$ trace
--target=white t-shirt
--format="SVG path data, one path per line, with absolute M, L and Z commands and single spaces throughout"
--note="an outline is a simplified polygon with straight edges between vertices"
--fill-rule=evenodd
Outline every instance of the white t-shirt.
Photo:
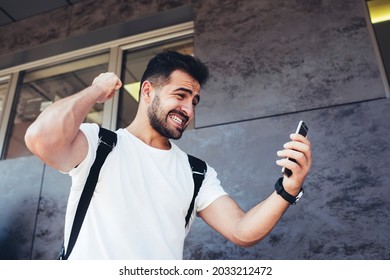
M 193 194 L 194 186 L 191 169 L 188 162 L 187 154 L 182 151 L 171 141 L 171 150 L 161 150 L 149 146 L 124 129 L 117 130 L 118 140 L 116 147 L 108 156 L 100 172 L 98 182 L 77 240 L 69 259 L 182 259 L 184 240 L 188 231 L 185 228 L 185 219 Z M 81 129 L 87 137 L 89 145 L 88 154 L 81 164 L 69 172 L 72 179 L 72 185 L 68 203 L 65 225 L 65 248 L 66 248 L 79 199 L 90 168 L 95 158 L 98 141 L 98 135 L 99 127 L 95 124 L 82 124 Z M 200 211 L 210 205 L 215 199 L 226 194 L 221 186 L 214 169 L 208 166 L 208 170 L 195 202 L 195 210 Z M 193 223 L 194 213 L 189 222 Z

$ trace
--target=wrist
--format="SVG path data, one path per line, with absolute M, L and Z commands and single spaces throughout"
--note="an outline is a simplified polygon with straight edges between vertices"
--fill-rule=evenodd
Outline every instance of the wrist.
M 105 91 L 103 87 L 97 84 L 93 84 L 87 89 L 89 89 L 87 94 L 92 98 L 93 98 L 95 104 L 96 103 L 100 103 L 104 102 L 103 100 L 105 96 Z
M 291 193 L 284 188 L 283 183 L 283 177 L 280 177 L 275 184 L 275 189 L 278 195 L 279 195 L 285 200 L 291 204 L 293 205 L 297 203 L 301 198 L 302 197 L 304 192 L 302 188 L 297 192 Z

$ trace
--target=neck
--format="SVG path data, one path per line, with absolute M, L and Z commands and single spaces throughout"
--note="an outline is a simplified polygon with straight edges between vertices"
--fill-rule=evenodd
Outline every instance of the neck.
M 169 139 L 163 136 L 153 129 L 148 122 L 141 122 L 136 119 L 126 128 L 132 135 L 133 135 L 142 141 L 146 144 L 152 147 L 157 149 L 168 150 L 171 148 L 171 143 L 170 145 Z

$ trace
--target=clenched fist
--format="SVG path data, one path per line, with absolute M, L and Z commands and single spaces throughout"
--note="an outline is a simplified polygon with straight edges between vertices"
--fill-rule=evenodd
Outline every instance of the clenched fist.
M 122 83 L 115 73 L 109 72 L 105 72 L 107 73 L 103 73 L 98 76 L 93 80 L 92 85 L 93 86 L 97 87 L 101 92 L 101 93 L 96 102 L 99 103 L 103 103 L 113 97 L 115 93 L 122 85 Z

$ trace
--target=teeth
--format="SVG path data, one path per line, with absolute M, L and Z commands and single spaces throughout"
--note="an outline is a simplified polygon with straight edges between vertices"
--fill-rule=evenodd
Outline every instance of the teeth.
M 174 116 L 170 116 L 172 120 L 178 123 L 178 124 L 182 124 L 182 120 L 176 116 L 172 115 Z

